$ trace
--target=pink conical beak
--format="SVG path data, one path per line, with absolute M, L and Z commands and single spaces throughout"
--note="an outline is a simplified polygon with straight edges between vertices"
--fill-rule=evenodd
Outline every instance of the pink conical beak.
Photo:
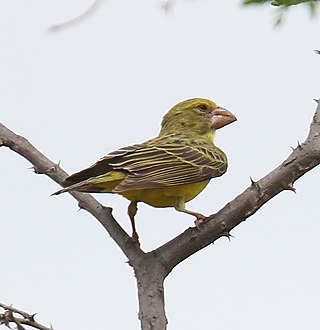
M 237 118 L 228 110 L 221 107 L 216 107 L 211 113 L 210 112 L 208 116 L 211 122 L 211 127 L 214 129 L 218 129 L 227 125 L 237 120 Z

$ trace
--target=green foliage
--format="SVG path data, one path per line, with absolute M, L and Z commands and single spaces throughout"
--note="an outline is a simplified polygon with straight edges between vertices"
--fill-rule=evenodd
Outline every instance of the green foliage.
M 275 25 L 279 25 L 282 22 L 284 13 L 292 6 L 297 5 L 303 4 L 309 7 L 310 12 L 312 17 L 316 14 L 317 5 L 319 4 L 319 0 L 243 0 L 243 4 L 246 5 L 262 5 L 267 3 L 273 5 L 271 6 L 279 7 L 279 13 L 275 21 Z
M 308 3 L 316 2 L 318 1 L 302 0 L 275 0 L 271 2 L 272 5 L 277 6 L 289 6 L 310 2 Z
M 317 0 L 244 0 L 242 3 L 246 5 L 251 4 L 263 5 L 261 4 L 269 3 L 274 6 L 283 6 L 288 7 L 294 5 L 303 4 L 301 3 L 306 3 L 309 5 L 315 6 L 317 2 L 320 2 Z

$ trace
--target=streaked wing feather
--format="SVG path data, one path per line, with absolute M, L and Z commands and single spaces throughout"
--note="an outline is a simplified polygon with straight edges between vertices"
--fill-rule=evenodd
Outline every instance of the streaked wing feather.
M 97 176 L 105 174 L 114 169 L 109 164 L 111 160 L 123 157 L 127 156 L 126 155 L 134 153 L 138 149 L 144 149 L 146 145 L 142 144 L 136 144 L 130 146 L 124 147 L 112 152 L 98 160 L 95 164 L 85 169 L 73 174 L 65 179 L 62 186 L 69 186 Z
M 65 181 L 65 187 L 73 184 L 102 175 L 112 170 L 118 170 L 127 172 L 126 178 L 114 190 L 114 192 L 120 192 L 129 190 L 158 188 L 175 185 L 198 182 L 222 175 L 226 171 L 227 165 L 226 157 L 222 151 L 216 147 L 212 145 L 204 147 L 200 146 L 191 146 L 171 143 L 165 144 L 160 145 L 144 144 L 137 144 L 122 148 L 110 153 L 103 157 L 90 167 L 68 177 Z
M 226 157 L 221 150 L 213 146 L 210 149 L 199 146 L 191 146 L 175 144 L 166 144 L 162 145 L 153 145 L 130 152 L 118 158 L 110 159 L 109 165 L 114 169 L 123 170 L 128 172 L 127 177 L 113 190 L 116 192 L 121 192 L 129 190 L 158 188 L 175 185 L 191 183 L 203 181 L 221 175 L 226 171 L 227 165 Z

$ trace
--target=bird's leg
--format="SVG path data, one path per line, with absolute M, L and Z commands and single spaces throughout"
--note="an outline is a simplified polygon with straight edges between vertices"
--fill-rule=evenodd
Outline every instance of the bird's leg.
M 189 210 L 188 211 L 185 207 L 185 202 L 183 198 L 181 197 L 179 197 L 175 206 L 175 209 L 178 211 L 186 213 L 196 217 L 195 224 L 197 228 L 203 223 L 206 218 L 207 217 L 199 213 Z
M 138 209 L 137 206 L 137 202 L 135 201 L 131 201 L 128 208 L 128 214 L 130 218 L 132 230 L 132 235 L 127 241 L 135 243 L 137 243 L 139 242 L 139 238 L 137 233 L 135 224 L 135 220 L 134 218 L 136 214 Z

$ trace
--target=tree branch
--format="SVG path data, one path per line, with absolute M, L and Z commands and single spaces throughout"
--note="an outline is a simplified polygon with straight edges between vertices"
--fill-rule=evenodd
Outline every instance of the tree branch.
M 69 192 L 79 203 L 79 206 L 93 215 L 103 226 L 128 258 L 130 265 L 134 268 L 138 286 L 139 306 L 139 316 L 143 330 L 165 330 L 167 321 L 164 308 L 164 295 L 163 280 L 175 266 L 189 256 L 223 236 L 230 237 L 230 231 L 239 224 L 253 214 L 268 201 L 282 191 L 286 190 L 295 191 L 293 185 L 296 180 L 316 166 L 320 164 L 320 106 L 318 102 L 317 109 L 311 124 L 309 133 L 305 142 L 298 145 L 284 162 L 271 172 L 257 182 L 252 181 L 250 186 L 242 193 L 215 214 L 210 215 L 199 228 L 190 228 L 167 243 L 150 252 L 146 253 L 136 244 L 130 244 L 126 243 L 129 236 L 114 218 L 111 213 L 112 209 L 102 205 L 90 195 L 77 192 Z M 67 175 L 59 166 L 48 159 L 24 138 L 14 133 L 0 123 L 0 146 L 7 146 L 24 157 L 32 163 L 36 173 L 45 174 L 60 184 Z
M 229 237 L 232 229 L 251 216 L 268 201 L 282 191 L 286 190 L 295 191 L 293 185 L 296 180 L 315 167 L 320 164 L 320 105 L 318 101 L 318 105 L 310 127 L 309 133 L 305 142 L 297 146 L 283 163 L 257 182 L 252 181 L 250 186 L 243 192 L 225 206 L 217 213 L 209 216 L 200 228 L 190 228 L 164 245 L 154 251 L 166 266 L 169 272 L 179 263 L 197 251 L 212 243 L 220 237 L 225 236 Z
M 35 173 L 40 174 L 44 174 L 48 176 L 57 183 L 61 185 L 61 183 L 68 175 L 60 166 L 60 165 L 53 162 L 46 157 L 38 150 L 25 138 L 16 134 L 0 123 L 0 147 L 5 146 L 18 153 L 32 163 Z M 112 209 L 101 204 L 89 194 L 77 192 L 69 192 L 78 202 L 80 208 L 84 209 L 93 215 L 103 226 L 128 258 L 129 260 L 142 257 L 144 253 L 137 244 L 125 244 L 129 236 L 111 214 Z
M 52 325 L 50 328 L 43 325 L 39 323 L 35 320 L 35 315 L 37 314 L 32 314 L 32 315 L 11 306 L 6 305 L 2 303 L 0 303 L 0 307 L 4 309 L 4 313 L 0 313 L 0 325 L 3 324 L 9 328 L 12 329 L 10 325 L 12 323 L 16 325 L 18 330 L 25 330 L 25 328 L 21 325 L 26 325 L 34 328 L 40 330 L 53 330 L 53 329 Z M 18 314 L 18 316 L 15 315 Z

